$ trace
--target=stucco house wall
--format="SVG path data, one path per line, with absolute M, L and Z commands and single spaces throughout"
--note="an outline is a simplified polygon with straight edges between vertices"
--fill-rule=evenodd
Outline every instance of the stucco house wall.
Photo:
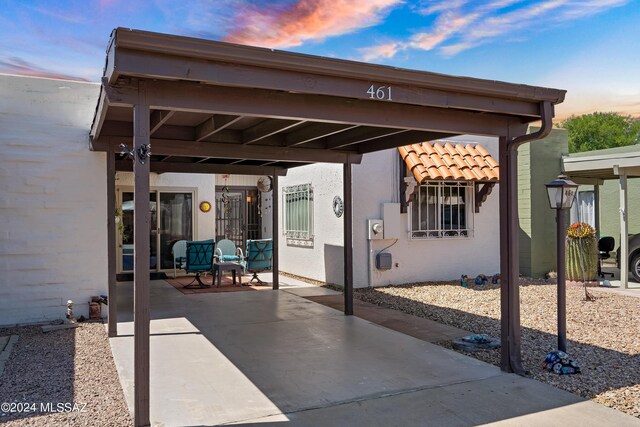
M 568 135 L 565 129 L 554 128 L 546 138 L 522 145 L 518 149 L 518 193 L 520 236 L 520 273 L 528 277 L 544 277 L 546 273 L 556 270 L 556 227 L 555 218 L 556 212 L 550 208 L 545 184 L 549 183 L 561 173 L 561 155 L 568 152 Z M 529 132 L 535 132 L 539 128 L 533 127 Z
M 497 184 L 478 213 L 474 215 L 474 237 L 455 239 L 409 240 L 409 214 L 400 214 L 392 215 L 393 219 L 385 218 L 385 229 L 395 226 L 400 230 L 396 244 L 394 239 L 374 240 L 372 246 L 372 254 L 376 253 L 392 244 L 386 251 L 392 253 L 394 267 L 386 272 L 371 267 L 371 286 L 379 286 L 424 281 L 457 279 L 463 273 L 472 276 L 479 274 L 496 274 L 499 269 L 499 230 L 498 189 Z M 322 281 L 339 284 L 343 284 L 343 219 L 335 216 L 331 205 L 335 195 L 342 196 L 342 165 L 316 164 L 292 169 L 287 176 L 280 179 L 280 196 L 284 186 L 311 183 L 314 190 L 314 244 L 312 248 L 288 245 L 286 237 L 281 234 L 280 255 L 280 267 L 282 271 Z M 354 287 L 369 287 L 369 256 L 367 219 L 383 219 L 383 208 L 385 203 L 399 203 L 399 163 L 397 150 L 393 149 L 364 155 L 361 165 L 353 165 L 353 198 L 354 216 L 353 229 L 354 259 Z M 496 137 L 456 137 L 457 142 L 477 142 L 483 145 L 491 155 L 497 158 L 498 144 Z M 283 209 L 280 209 L 280 225 L 283 219 Z
M 107 294 L 107 251 L 106 160 L 104 154 L 89 151 L 89 132 L 99 92 L 99 84 L 4 75 L 0 76 L 0 325 L 42 321 L 64 317 L 68 298 L 74 301 L 76 315 L 88 315 L 88 300 L 93 295 Z

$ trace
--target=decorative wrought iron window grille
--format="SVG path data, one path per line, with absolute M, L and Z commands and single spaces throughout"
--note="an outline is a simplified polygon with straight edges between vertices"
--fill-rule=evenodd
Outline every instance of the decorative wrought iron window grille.
M 410 211 L 410 239 L 419 239 L 460 238 L 467 238 L 473 236 L 474 206 L 473 202 L 474 188 L 472 182 L 442 182 L 434 181 L 420 186 L 414 194 Z
M 314 220 L 313 211 L 313 189 L 311 184 L 302 184 L 300 185 L 289 186 L 283 188 L 284 211 L 283 226 L 283 232 L 285 236 L 291 239 L 308 240 L 313 239 L 313 224 Z

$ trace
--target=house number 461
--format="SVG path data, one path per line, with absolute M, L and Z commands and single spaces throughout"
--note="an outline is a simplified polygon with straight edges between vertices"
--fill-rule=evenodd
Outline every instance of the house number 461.
M 385 86 L 375 87 L 375 85 L 371 85 L 367 91 L 369 95 L 370 99 L 387 100 L 392 100 L 391 86 Z

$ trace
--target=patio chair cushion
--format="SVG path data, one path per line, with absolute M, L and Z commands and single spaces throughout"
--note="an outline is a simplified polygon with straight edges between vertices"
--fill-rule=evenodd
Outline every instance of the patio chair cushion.
M 184 269 L 187 272 L 196 272 L 211 271 L 213 262 L 214 247 L 215 243 L 213 239 L 198 241 L 191 241 L 187 242 L 186 259 Z
M 273 253 L 273 243 L 272 239 L 264 239 L 260 240 L 247 240 L 247 244 L 246 248 L 247 252 L 247 270 L 251 272 L 256 272 L 270 270 Z

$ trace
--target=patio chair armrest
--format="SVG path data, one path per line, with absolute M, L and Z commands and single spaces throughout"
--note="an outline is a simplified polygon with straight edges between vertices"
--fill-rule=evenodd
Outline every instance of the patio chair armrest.
M 237 255 L 242 258 L 240 259 L 245 259 L 245 257 L 241 248 L 238 247 L 237 250 Z

